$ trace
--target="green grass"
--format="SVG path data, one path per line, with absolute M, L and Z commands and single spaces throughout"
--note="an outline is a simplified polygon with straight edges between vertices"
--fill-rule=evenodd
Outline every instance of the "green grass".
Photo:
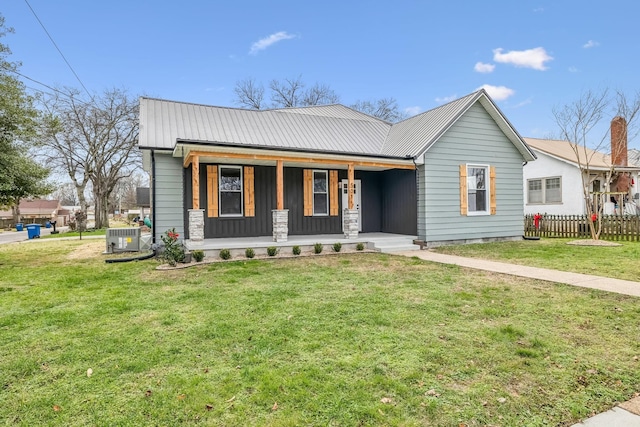
M 638 262 L 640 258 L 640 242 L 616 242 L 622 246 L 586 246 L 570 245 L 566 243 L 576 239 L 547 238 L 536 241 L 523 241 L 447 246 L 436 248 L 437 252 L 448 254 L 499 261 L 505 261 L 510 263 L 596 275 L 640 282 L 640 270 Z
M 54 238 L 80 237 L 80 233 L 77 231 L 67 231 L 59 233 L 50 235 L 41 235 L 41 238 L 47 239 Z M 95 229 L 97 230 L 85 231 L 82 232 L 82 237 L 89 236 L 106 236 L 106 229 Z
M 637 298 L 468 270 L 404 257 L 365 253 L 217 263 L 173 271 L 156 271 L 157 261 L 106 264 L 99 254 L 104 243 L 72 241 L 44 241 L 31 245 L 3 245 L 0 252 L 0 423 L 26 426 L 145 425 L 285 426 L 304 425 L 353 426 L 567 425 L 631 397 L 640 387 L 638 327 L 640 312 Z

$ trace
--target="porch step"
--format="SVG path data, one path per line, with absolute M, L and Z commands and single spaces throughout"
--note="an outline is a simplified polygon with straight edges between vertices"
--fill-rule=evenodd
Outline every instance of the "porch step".
M 392 239 L 383 239 L 372 242 L 375 250 L 384 253 L 390 253 L 406 251 L 417 250 L 421 250 L 420 246 L 413 243 L 413 239 L 401 238 L 394 238 Z

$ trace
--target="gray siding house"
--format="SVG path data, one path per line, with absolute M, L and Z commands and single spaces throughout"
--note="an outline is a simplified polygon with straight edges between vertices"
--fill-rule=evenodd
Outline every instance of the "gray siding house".
M 151 174 L 152 219 L 155 239 L 172 227 L 192 243 L 215 238 L 270 236 L 277 242 L 286 241 L 288 235 L 343 234 L 346 238 L 357 237 L 359 233 L 378 232 L 416 236 L 430 247 L 448 243 L 521 238 L 523 231 L 523 165 L 535 159 L 535 155 L 485 92 L 481 90 L 393 125 L 341 105 L 335 105 L 266 110 L 249 110 L 208 106 L 148 98 L 140 98 L 140 146 L 146 170 Z

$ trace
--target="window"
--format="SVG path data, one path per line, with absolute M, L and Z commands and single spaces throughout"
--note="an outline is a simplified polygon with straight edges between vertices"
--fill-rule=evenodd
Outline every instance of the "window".
M 313 215 L 328 215 L 328 186 L 327 171 L 321 171 L 313 170 Z
M 219 202 L 220 216 L 242 216 L 243 213 L 242 208 L 243 205 L 242 200 L 243 191 L 242 184 L 242 168 L 239 166 L 219 166 Z
M 561 177 L 553 177 L 551 178 L 544 178 L 528 180 L 528 204 L 545 204 L 562 203 Z
M 469 215 L 478 214 L 488 214 L 488 191 L 487 187 L 488 179 L 488 166 L 467 165 L 467 173 L 468 213 Z

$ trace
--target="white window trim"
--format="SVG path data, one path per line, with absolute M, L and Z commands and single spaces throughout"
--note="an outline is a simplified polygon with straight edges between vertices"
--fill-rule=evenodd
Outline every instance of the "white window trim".
M 236 165 L 218 165 L 218 203 L 219 217 L 234 217 L 238 218 L 244 216 L 244 186 L 243 167 Z M 222 214 L 222 198 L 221 183 L 223 175 L 222 173 L 222 169 L 238 169 L 240 172 L 240 191 L 241 199 L 240 206 L 241 210 L 239 214 Z M 238 192 L 236 191 L 224 191 L 227 192 Z
M 467 164 L 467 216 L 488 216 L 491 214 L 490 199 L 490 187 L 491 189 L 490 180 L 490 165 L 482 164 Z M 469 195 L 470 189 L 468 184 L 470 175 L 469 170 L 471 168 L 485 168 L 485 201 L 486 211 L 472 211 L 469 204 L 470 202 L 470 197 Z
M 533 178 L 527 179 L 527 195 L 526 193 L 527 201 L 527 205 L 563 205 L 562 198 L 563 193 L 562 191 L 563 187 L 562 180 L 562 176 L 552 176 L 548 177 Z M 560 194 L 561 200 L 558 202 L 546 202 L 546 181 L 551 179 L 560 179 Z M 529 202 L 529 181 L 541 181 L 542 202 Z
M 315 184 L 315 173 L 317 172 L 325 174 L 326 186 L 326 203 L 327 213 L 315 213 L 315 194 L 322 194 L 324 193 L 316 193 L 315 188 L 313 184 L 311 198 L 312 196 L 312 216 L 318 216 L 322 217 L 329 216 L 330 209 L 329 204 L 329 175 L 328 170 L 323 170 L 314 169 L 312 172 L 312 183 Z

